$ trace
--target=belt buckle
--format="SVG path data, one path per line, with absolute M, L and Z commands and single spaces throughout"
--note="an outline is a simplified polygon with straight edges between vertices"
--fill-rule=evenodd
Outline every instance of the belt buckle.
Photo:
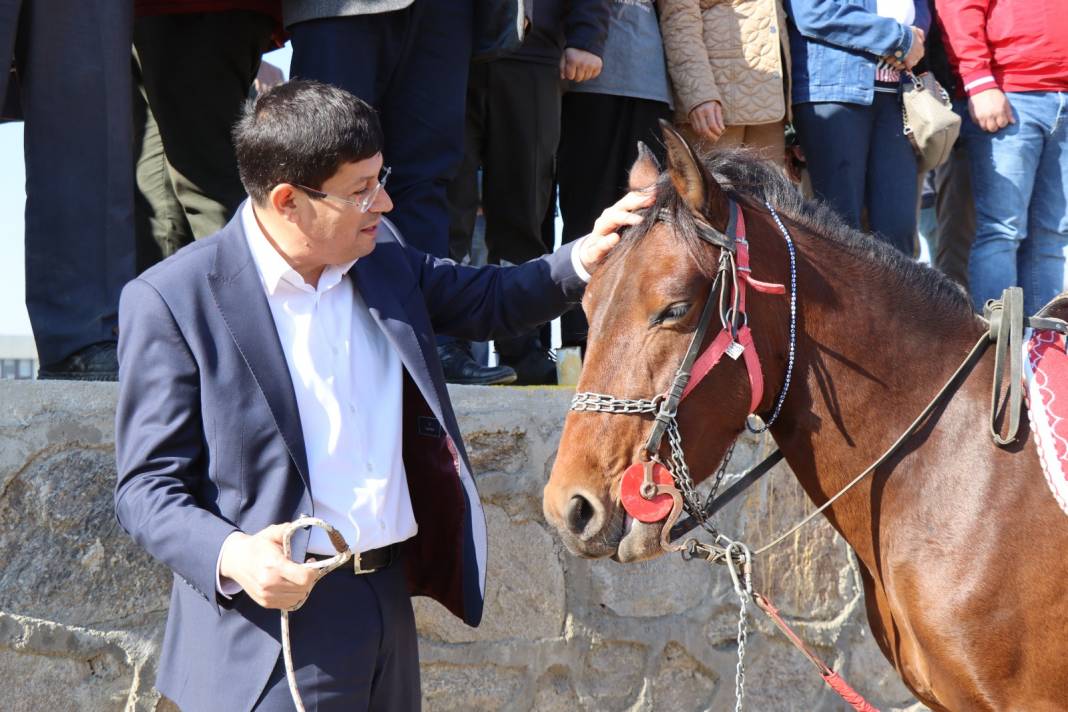
M 360 552 L 355 552 L 352 558 L 353 566 L 353 571 L 356 576 L 371 573 L 377 569 L 363 569 L 361 565 L 361 556 Z

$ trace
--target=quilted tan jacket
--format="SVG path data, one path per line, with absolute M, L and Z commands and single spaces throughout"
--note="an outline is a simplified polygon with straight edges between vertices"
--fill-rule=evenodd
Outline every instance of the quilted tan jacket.
M 784 11 L 780 0 L 658 0 L 661 27 L 669 71 L 676 94 L 677 121 L 688 124 L 688 113 L 702 102 L 720 100 L 724 110 L 724 121 L 727 126 L 755 125 L 775 122 L 788 117 L 789 107 L 785 97 L 789 95 L 788 81 L 790 56 Z

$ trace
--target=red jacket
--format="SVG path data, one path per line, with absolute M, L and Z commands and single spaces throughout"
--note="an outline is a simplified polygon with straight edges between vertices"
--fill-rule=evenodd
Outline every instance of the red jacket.
M 947 53 L 960 76 L 967 95 L 998 87 L 1004 91 L 1068 91 L 1068 4 L 1063 0 L 935 0 L 939 20 L 943 28 Z

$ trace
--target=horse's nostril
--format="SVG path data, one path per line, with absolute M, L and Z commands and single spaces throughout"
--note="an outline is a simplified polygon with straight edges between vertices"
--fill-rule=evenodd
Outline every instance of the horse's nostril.
M 566 514 L 566 522 L 568 527 L 571 532 L 577 535 L 582 535 L 586 530 L 596 513 L 594 506 L 587 498 L 581 495 L 574 495 L 569 501 Z

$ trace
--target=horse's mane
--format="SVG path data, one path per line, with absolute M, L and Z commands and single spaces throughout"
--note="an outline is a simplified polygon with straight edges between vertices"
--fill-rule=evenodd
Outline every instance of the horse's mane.
M 735 149 L 714 151 L 699 157 L 706 169 L 732 198 L 757 210 L 766 211 L 765 202 L 773 206 L 785 222 L 798 226 L 820 239 L 833 243 L 834 248 L 849 253 L 871 270 L 871 278 L 888 280 L 896 289 L 914 291 L 931 306 L 966 316 L 972 315 L 972 305 L 965 291 L 942 273 L 907 257 L 886 243 L 849 226 L 828 206 L 819 201 L 805 199 L 796 185 L 771 163 L 756 158 L 750 150 Z M 657 181 L 657 202 L 646 213 L 642 223 L 621 234 L 624 251 L 638 242 L 653 226 L 665 210 L 671 215 L 674 231 L 704 271 L 711 277 L 717 266 L 709 251 L 709 245 L 699 237 L 696 221 L 675 189 L 668 175 L 664 172 Z

